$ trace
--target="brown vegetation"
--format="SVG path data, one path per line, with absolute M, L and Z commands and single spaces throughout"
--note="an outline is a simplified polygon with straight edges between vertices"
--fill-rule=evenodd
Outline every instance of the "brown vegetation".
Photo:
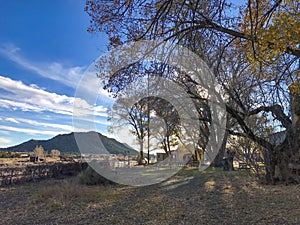
M 59 162 L 61 163 L 47 163 L 31 165 L 21 166 L 4 167 L 0 167 L 0 186 L 4 186 L 18 183 L 22 183 L 32 181 L 36 181 L 42 179 L 51 178 L 55 178 L 69 176 L 73 176 L 77 174 L 83 170 L 87 168 L 87 163 L 83 162 L 71 162 L 65 163 Z
M 299 224 L 300 200 L 300 190 L 298 185 L 288 186 L 266 186 L 259 183 L 245 171 L 226 172 L 212 169 L 201 173 L 196 169 L 185 169 L 174 177 L 160 184 L 138 188 L 119 186 L 92 186 L 80 185 L 75 178 L 63 180 L 49 180 L 1 189 L 0 196 L 1 205 L 0 212 L 2 216 L 1 223 L 6 224 Z

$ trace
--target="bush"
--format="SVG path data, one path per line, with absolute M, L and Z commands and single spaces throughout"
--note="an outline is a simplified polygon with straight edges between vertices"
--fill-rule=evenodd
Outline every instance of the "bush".
M 78 174 L 78 179 L 80 184 L 91 185 L 113 185 L 116 183 L 104 177 L 97 173 L 94 169 L 89 166 L 88 165 L 87 169 Z
M 11 152 L 0 151 L 0 158 L 12 158 L 13 156 Z
M 21 156 L 21 154 L 16 152 L 2 151 L 0 151 L 0 158 L 20 158 Z

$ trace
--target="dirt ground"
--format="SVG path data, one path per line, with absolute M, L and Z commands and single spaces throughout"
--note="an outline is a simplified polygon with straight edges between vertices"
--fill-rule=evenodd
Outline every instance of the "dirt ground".
M 215 224 L 300 224 L 300 185 L 286 186 L 282 185 L 270 186 L 262 185 L 245 171 L 238 171 L 228 172 L 212 169 L 202 172 L 195 169 L 186 169 L 163 183 L 142 187 L 106 186 L 88 186 L 78 184 L 77 178 L 70 178 L 62 180 L 46 180 L 34 183 L 29 183 L 0 189 L 0 224 L 105 224 L 156 224 Z

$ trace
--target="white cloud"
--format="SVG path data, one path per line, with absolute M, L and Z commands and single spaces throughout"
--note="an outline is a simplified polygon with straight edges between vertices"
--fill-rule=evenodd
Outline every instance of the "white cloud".
M 10 42 L 9 44 L 5 44 L 0 47 L 0 53 L 5 56 L 12 61 L 23 67 L 28 70 L 35 72 L 40 75 L 47 78 L 58 81 L 66 85 L 71 87 L 75 87 L 78 81 L 81 77 L 85 69 L 84 67 L 75 66 L 77 67 L 64 68 L 61 64 L 57 62 L 47 63 L 42 63 L 40 64 L 34 63 L 21 56 L 20 53 L 21 49 Z
M 20 81 L 16 81 L 6 77 L 0 76 L 0 94 L 3 89 L 5 94 L 0 96 L 0 109 L 20 111 L 26 112 L 23 118 L 22 114 L 12 114 L 7 117 L 0 117 L 1 124 L 0 129 L 4 131 L 23 133 L 33 135 L 56 135 L 62 133 L 71 132 L 74 130 L 72 124 L 69 124 L 74 111 L 79 114 L 84 115 L 82 123 L 83 124 L 107 125 L 106 117 L 107 117 L 106 108 L 100 105 L 90 105 L 85 100 L 79 99 L 75 102 L 80 102 L 80 105 L 73 107 L 75 101 L 75 97 L 69 97 L 65 95 L 61 95 L 44 90 L 35 85 L 26 85 Z M 47 116 L 50 116 L 50 122 Z M 84 128 L 80 127 L 76 130 Z
M 15 110 L 19 109 L 23 111 L 32 111 L 39 112 L 42 110 L 38 107 L 36 107 L 32 105 L 20 102 L 13 101 L 4 99 L 0 99 L 0 107 L 3 108 Z
M 98 93 L 103 98 L 108 98 L 109 96 L 108 92 L 102 89 L 102 84 L 101 79 L 97 78 L 96 71 L 93 69 L 95 64 L 91 64 L 89 68 L 85 66 L 79 66 L 67 67 L 58 62 L 46 62 L 41 63 L 33 62 L 23 57 L 20 53 L 21 49 L 13 44 L 11 43 L 0 45 L 0 53 L 6 57 L 10 60 L 26 69 L 34 72 L 38 74 L 43 77 L 53 80 L 57 81 L 60 83 L 73 88 L 76 89 L 82 77 L 89 78 L 84 80 L 80 85 L 85 87 L 86 94 L 92 94 L 96 97 Z M 31 87 L 36 87 L 36 85 L 32 83 Z M 85 69 L 89 69 L 87 73 L 85 73 Z
M 50 92 L 40 87 L 36 84 L 27 85 L 20 81 L 13 80 L 8 77 L 0 76 L 0 107 L 8 112 L 12 110 L 17 111 L 22 111 L 26 113 L 24 118 L 17 118 L 13 115 L 21 115 L 19 114 L 13 114 L 7 118 L 0 118 L 1 124 L 0 128 L 5 132 L 18 132 L 35 135 L 41 134 L 48 135 L 56 135 L 59 133 L 73 131 L 72 125 L 63 125 L 68 122 L 63 121 L 60 125 L 61 119 L 67 117 L 69 122 L 70 117 L 77 113 L 83 115 L 81 118 L 89 123 L 94 122 L 101 125 L 107 125 L 106 114 L 107 109 L 102 105 L 113 101 L 108 97 L 108 93 L 101 88 L 101 80 L 97 78 L 96 73 L 93 66 L 90 66 L 88 72 L 85 72 L 87 66 L 78 66 L 68 67 L 58 62 L 34 62 L 24 57 L 21 53 L 21 49 L 13 44 L 0 45 L 0 54 L 27 70 L 32 71 L 41 76 L 53 80 L 70 87 L 77 89 L 78 84 L 80 84 L 81 95 L 73 97 Z M 55 122 L 51 123 L 44 122 L 47 115 Z M 92 104 L 97 100 L 97 105 Z M 58 116 L 59 120 L 55 117 Z M 94 117 L 97 117 L 96 121 Z
M 7 138 L 4 138 L 0 137 L 0 143 L 7 144 L 11 143 L 11 140 Z
M 9 122 L 16 123 L 18 124 L 20 122 L 16 120 L 17 119 L 11 118 L 6 118 L 5 120 Z
M 22 133 L 28 134 L 31 135 L 53 135 L 53 136 L 57 135 L 61 133 L 60 131 L 56 131 L 42 130 L 35 129 L 23 128 L 8 126 L 0 125 L 0 129 Z
M 19 124 L 26 124 L 41 128 L 53 128 L 61 130 L 68 132 L 69 132 L 73 131 L 73 127 L 71 125 L 67 125 L 54 123 L 50 123 L 40 122 L 33 120 L 21 118 L 7 118 L 4 120 L 11 122 Z
M 73 105 L 75 98 L 64 95 L 60 95 L 55 93 L 48 92 L 42 89 L 35 85 L 26 86 L 22 81 L 16 81 L 6 77 L 0 76 L 0 90 L 2 89 L 9 93 L 5 95 L 5 99 L 0 99 L 0 107 L 9 109 L 27 111 L 41 112 L 45 111 L 52 112 L 58 114 L 69 115 L 73 115 Z M 106 108 L 102 106 L 92 106 L 88 104 L 85 100 L 78 100 L 81 104 L 76 106 L 80 112 L 89 115 L 106 116 Z

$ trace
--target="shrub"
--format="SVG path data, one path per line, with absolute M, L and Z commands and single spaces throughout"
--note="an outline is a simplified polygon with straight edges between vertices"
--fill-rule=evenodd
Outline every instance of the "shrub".
M 11 152 L 0 151 L 0 158 L 12 158 L 13 156 Z
M 55 158 L 60 156 L 61 155 L 60 151 L 56 149 L 52 149 L 51 152 L 51 157 Z
M 88 165 L 87 169 L 78 174 L 78 179 L 80 184 L 91 185 L 113 185 L 116 183 L 104 177 L 97 173 L 94 169 L 89 166 Z
M 2 151 L 0 151 L 0 158 L 20 158 L 21 156 L 21 154 L 17 152 Z

